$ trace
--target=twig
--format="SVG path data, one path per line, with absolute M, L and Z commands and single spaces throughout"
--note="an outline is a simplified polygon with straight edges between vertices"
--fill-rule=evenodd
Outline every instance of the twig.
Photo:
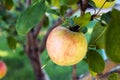
M 97 77 L 98 79 L 102 78 L 106 78 L 104 77 L 108 76 L 108 74 L 112 73 L 110 72 L 111 70 L 112 69 L 119 65 L 120 64 L 117 64 L 109 60 L 108 61 L 107 59 L 105 68 L 103 72 L 103 73 L 98 75 Z M 92 80 L 92 77 L 90 73 L 86 75 L 83 77 L 79 79 L 81 80 Z M 114 72 L 113 70 L 112 72 Z
M 107 79 L 110 74 L 115 73 L 116 73 L 120 74 L 120 69 L 116 69 L 116 70 L 109 72 L 106 73 L 102 75 L 101 76 L 100 74 L 98 78 L 101 79 Z
M 29 33 L 28 31 L 27 37 L 26 35 L 27 41 L 25 48 L 26 53 L 29 59 L 34 71 L 36 80 L 45 80 L 45 75 L 42 71 L 40 67 L 41 67 L 41 62 L 40 64 L 39 56 L 38 43 L 36 38 L 34 38 L 33 30 L 35 29 L 32 29 Z M 31 0 L 26 0 L 26 4 L 28 7 L 31 3 Z M 36 34 L 37 36 L 37 33 Z
M 77 64 L 73 65 L 72 76 L 72 80 L 77 80 L 76 77 L 77 79 L 76 72 L 76 65 Z
M 32 1 L 30 0 L 26 0 L 26 7 L 28 7 L 30 5 Z
M 36 28 L 34 33 L 34 37 L 35 39 L 38 35 L 42 27 L 45 20 L 45 14 L 42 19 Z
M 43 52 L 46 47 L 46 44 L 47 38 L 50 32 L 56 27 L 62 24 L 63 21 L 61 17 L 60 20 L 59 18 L 57 22 L 55 22 L 55 24 L 50 28 L 49 29 L 45 36 L 39 49 L 40 54 L 42 52 Z M 72 10 L 67 13 L 66 16 L 70 16 L 78 10 L 79 9 L 72 11 L 74 10 Z
M 30 61 L 34 71 L 36 78 L 36 80 L 45 80 L 45 76 L 41 69 L 40 70 L 41 64 L 39 58 L 39 54 L 37 41 L 33 36 L 32 32 L 29 32 L 27 35 L 27 42 L 25 50 L 26 50 L 26 53 Z
M 98 11 L 95 15 L 97 16 L 104 6 L 106 4 L 107 0 L 105 0 L 105 1 Z
M 104 71 L 102 73 L 104 74 L 108 72 L 113 68 L 119 65 L 119 64 L 116 63 L 109 60 L 108 61 L 107 59 L 106 64 Z
M 83 16 L 84 15 L 88 5 L 88 0 L 84 0 L 83 2 L 83 0 L 79 0 L 80 5 L 79 6 L 81 13 L 80 17 L 81 16 Z M 77 80 L 76 69 L 76 65 L 73 65 L 73 69 L 72 72 L 73 70 L 72 75 L 72 80 Z
M 88 6 L 88 1 L 90 0 L 79 0 L 80 6 L 81 15 L 84 15 L 86 10 Z
M 81 12 L 80 15 L 83 15 L 84 13 L 85 12 L 81 9 L 83 9 L 82 5 L 83 7 L 83 1 L 81 0 L 79 0 L 80 4 L 79 7 Z

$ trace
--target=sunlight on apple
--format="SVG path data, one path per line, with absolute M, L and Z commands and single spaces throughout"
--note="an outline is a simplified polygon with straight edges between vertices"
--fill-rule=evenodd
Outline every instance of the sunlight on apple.
M 59 26 L 59 27 L 54 28 L 49 35 L 47 41 L 46 47 L 49 55 L 52 61 L 57 64 L 63 66 L 68 66 L 76 64 L 82 60 L 85 56 L 87 51 L 87 42 L 86 38 L 82 32 L 75 32 L 71 31 L 68 29 L 64 27 Z

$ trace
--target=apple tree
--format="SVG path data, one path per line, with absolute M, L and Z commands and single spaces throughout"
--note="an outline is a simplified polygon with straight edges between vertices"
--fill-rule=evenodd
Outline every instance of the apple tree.
M 36 80 L 47 80 L 46 75 L 43 71 L 44 67 L 46 67 L 49 60 L 51 60 L 56 64 L 60 66 L 73 66 L 72 76 L 72 80 L 75 80 L 82 79 L 89 80 L 85 77 L 89 77 L 90 80 L 92 80 L 91 74 L 95 79 L 101 79 L 116 80 L 120 79 L 119 76 L 119 71 L 115 71 L 111 72 L 111 69 L 118 65 L 120 62 L 120 21 L 120 9 L 116 9 L 114 6 L 115 4 L 115 0 L 60 0 L 23 0 L 19 1 L 15 0 L 1 0 L 0 3 L 0 19 L 2 24 L 0 24 L 1 28 L 0 27 L 1 32 L 6 30 L 7 34 L 6 38 L 8 43 L 9 48 L 15 50 L 18 43 L 22 45 L 27 56 L 28 57 L 34 71 L 35 76 Z M 81 61 L 85 61 L 88 64 L 89 74 L 84 77 L 77 77 L 76 74 L 76 64 Z M 46 48 L 48 53 L 46 61 L 43 66 L 41 63 L 40 57 L 42 53 Z M 99 53 L 100 50 L 105 51 L 105 52 L 101 54 L 106 54 L 108 58 L 105 61 L 104 57 Z M 41 32 L 44 28 L 46 32 L 42 39 L 39 38 L 39 35 L 42 34 Z M 104 8 L 108 8 L 111 10 L 107 11 L 103 11 Z M 93 22 L 94 22 L 94 26 L 88 26 Z M 16 6 L 14 8 L 14 5 L 18 5 Z M 12 12 L 13 10 L 13 13 L 9 13 Z M 107 10 L 109 9 L 104 9 Z

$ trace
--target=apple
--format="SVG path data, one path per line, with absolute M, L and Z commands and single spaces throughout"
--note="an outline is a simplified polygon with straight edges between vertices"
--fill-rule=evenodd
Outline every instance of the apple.
M 46 49 L 47 47 L 48 54 L 53 62 L 61 66 L 68 66 L 76 64 L 84 58 L 86 54 L 87 50 L 87 42 L 86 38 L 82 32 L 75 32 L 68 29 L 64 27 L 60 26 L 59 26 L 55 28 L 50 32 L 50 34 L 48 36 L 46 44 Z
M 7 68 L 5 63 L 1 60 L 0 61 L 0 79 L 1 79 L 5 76 L 7 72 Z
M 95 2 L 96 7 L 100 8 L 106 0 L 93 0 L 94 4 Z M 106 2 L 104 6 L 102 7 L 104 8 L 108 8 L 112 7 L 115 3 L 115 1 L 111 1 L 113 2 Z

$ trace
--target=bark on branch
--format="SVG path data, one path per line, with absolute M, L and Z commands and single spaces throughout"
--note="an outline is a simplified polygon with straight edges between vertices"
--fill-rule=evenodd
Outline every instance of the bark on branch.
M 41 20 L 39 24 L 36 28 L 37 29 L 33 29 L 28 33 L 26 37 L 27 41 L 25 48 L 25 51 L 28 57 L 33 68 L 35 74 L 36 80 L 46 80 L 45 74 L 44 73 L 41 69 L 41 65 L 40 61 L 39 54 L 42 53 L 42 52 L 45 48 L 47 38 L 51 30 L 56 27 L 60 25 L 60 23 L 61 25 L 63 21 L 61 17 L 48 31 L 44 38 L 42 43 L 40 47 L 37 45 L 39 44 L 37 38 L 40 31 L 42 27 L 43 23 L 45 19 L 45 15 L 42 20 Z M 76 11 L 70 11 L 70 12 L 66 14 L 66 16 L 70 16 Z M 31 0 L 26 0 L 26 5 L 29 6 L 31 2 Z
M 77 80 L 76 76 L 77 78 L 76 71 L 76 65 L 77 64 L 73 65 L 72 76 L 72 80 Z
M 87 9 L 89 0 L 79 0 L 79 5 L 81 13 L 81 15 L 84 15 L 86 10 Z
M 27 36 L 27 40 L 26 49 L 26 53 L 30 61 L 34 71 L 36 78 L 36 80 L 47 80 L 45 79 L 45 75 L 42 71 L 41 68 L 41 64 L 39 58 L 39 54 L 38 47 L 37 43 L 38 45 L 37 39 L 34 38 L 32 32 L 29 32 Z
M 111 73 L 115 72 L 119 73 L 120 71 L 120 70 L 116 70 L 112 71 L 111 70 L 117 66 L 119 66 L 119 64 L 117 64 L 109 60 L 108 61 L 107 59 L 105 68 L 103 72 L 103 73 L 98 75 L 96 80 L 100 80 L 98 79 L 103 80 L 107 80 L 108 75 Z M 90 73 L 86 74 L 83 78 L 82 76 L 79 80 L 92 80 L 92 75 Z
M 50 27 L 45 36 L 43 40 L 42 39 L 42 43 L 39 49 L 40 54 L 42 52 L 43 52 L 46 47 L 46 41 L 49 34 L 54 28 L 62 24 L 63 21 L 62 18 L 59 18 L 58 21 L 56 21 L 54 25 L 51 27 Z M 70 16 L 78 10 L 71 10 L 65 15 L 69 17 Z
M 36 80 L 46 80 L 45 77 L 45 75 L 41 69 L 41 64 L 39 58 L 39 52 L 38 48 L 39 48 L 38 46 L 38 42 L 36 37 L 37 37 L 38 34 L 37 30 L 34 37 L 34 33 L 33 28 L 27 35 L 26 37 L 27 41 L 25 48 L 25 51 L 29 59 L 34 71 Z M 26 4 L 27 8 L 31 3 L 31 0 L 26 0 Z M 42 25 L 43 21 L 42 20 L 40 24 L 41 25 Z M 41 26 L 40 26 L 39 27 L 39 31 L 40 29 Z
M 38 36 L 41 29 L 45 20 L 45 14 L 42 19 L 36 28 L 34 32 L 34 38 L 36 38 Z

